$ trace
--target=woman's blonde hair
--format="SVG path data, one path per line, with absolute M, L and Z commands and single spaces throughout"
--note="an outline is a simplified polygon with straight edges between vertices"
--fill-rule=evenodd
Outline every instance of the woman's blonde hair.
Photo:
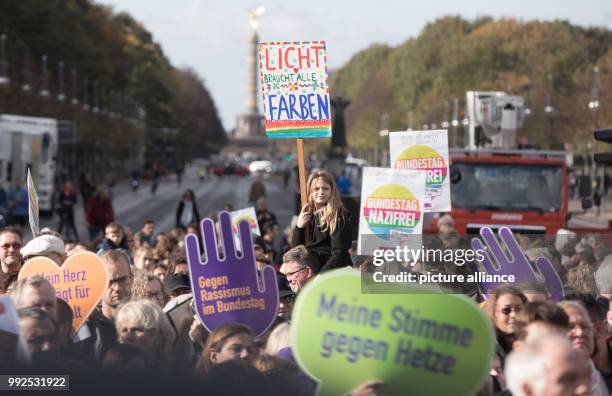
M 289 323 L 285 322 L 275 327 L 268 337 L 265 349 L 265 353 L 269 355 L 277 355 L 280 350 L 287 347 L 291 347 L 291 338 L 290 327 Z
M 340 194 L 332 174 L 324 170 L 311 173 L 308 181 L 307 188 L 308 203 L 314 211 L 316 208 L 313 195 L 313 183 L 320 178 L 331 187 L 331 194 L 329 200 L 320 213 L 319 222 L 322 231 L 331 234 L 335 232 L 341 219 L 343 206 L 341 201 Z
M 137 248 L 134 254 L 134 263 L 136 268 L 144 270 L 148 272 L 152 272 L 155 262 L 151 262 L 148 266 L 149 267 L 145 266 L 144 261 L 142 264 L 142 268 L 139 267 L 140 262 L 145 258 L 147 254 L 151 254 L 152 257 L 155 251 L 151 247 L 147 246 L 142 246 Z
M 127 302 L 119 308 L 116 319 L 116 327 L 118 334 L 123 323 L 137 324 L 148 330 L 152 330 L 154 334 L 156 349 L 156 355 L 160 361 L 169 362 L 172 346 L 176 338 L 176 334 L 174 329 L 166 315 L 156 303 L 150 300 L 144 299 Z
M 148 299 L 146 291 L 147 284 L 150 282 L 158 282 L 161 286 L 161 291 L 163 295 L 163 301 L 165 305 L 169 299 L 169 295 L 166 290 L 163 282 L 156 276 L 150 273 L 144 271 L 138 270 L 134 270 L 134 277 L 132 285 L 132 299 L 136 300 L 141 299 Z
M 501 285 L 489 292 L 488 298 L 482 307 L 487 314 L 495 327 L 497 326 L 496 323 L 495 312 L 498 300 L 503 296 L 508 294 L 518 296 L 521 300 L 524 306 L 528 301 L 526 297 L 520 289 L 509 285 Z

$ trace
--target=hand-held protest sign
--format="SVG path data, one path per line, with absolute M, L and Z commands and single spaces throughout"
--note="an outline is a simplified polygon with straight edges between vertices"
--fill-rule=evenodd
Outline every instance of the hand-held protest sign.
M 28 204 L 29 222 L 31 229 L 33 237 L 39 236 L 39 213 L 38 198 L 36 190 L 31 174 L 30 168 L 28 166 L 27 180 L 28 200 Z
M 358 247 L 358 254 L 372 254 L 374 250 L 382 248 L 394 248 L 401 245 L 413 245 L 418 249 L 421 245 L 423 206 L 425 198 L 425 173 L 420 171 L 397 169 L 365 167 L 363 173 L 360 213 Z
M 267 42 L 258 44 L 260 74 L 262 87 L 262 98 L 264 110 L 266 135 L 270 138 L 290 138 L 331 137 L 331 118 L 327 70 L 326 48 L 324 41 L 297 41 L 295 42 Z
M 303 138 L 331 137 L 331 117 L 327 68 L 326 41 L 294 41 L 292 42 L 266 42 L 258 44 L 259 66 L 262 89 L 262 100 L 264 109 L 266 134 L 268 138 L 297 138 L 298 170 L 302 207 L 307 203 L 306 188 L 306 175 Z M 308 238 L 309 233 L 307 229 L 305 233 Z
M 439 395 L 469 396 L 479 388 L 489 372 L 489 364 L 493 351 L 493 332 L 491 324 L 474 302 L 461 295 L 435 294 L 362 294 L 360 273 L 351 269 L 342 269 L 328 272 L 310 281 L 298 295 L 292 317 L 291 331 L 294 356 L 302 369 L 319 382 L 318 395 L 333 396 L 346 395 L 359 384 L 370 379 L 382 380 L 385 384 L 381 390 L 383 394 L 424 396 Z
M 390 163 L 392 168 L 423 170 L 426 174 L 426 186 L 425 190 L 426 198 L 424 212 L 445 212 L 451 210 L 449 171 L 448 136 L 447 130 L 431 130 L 427 131 L 389 132 L 389 139 Z
M 551 294 L 551 299 L 558 302 L 564 295 L 564 289 L 562 281 L 548 258 L 543 256 L 536 258 L 535 267 L 539 273 L 536 272 L 508 227 L 501 227 L 498 232 L 501 239 L 506 245 L 509 256 L 504 251 L 490 227 L 481 227 L 480 234 L 486 245 L 487 250 L 479 238 L 471 239 L 471 245 L 474 250 L 480 250 L 484 252 L 484 258 L 481 263 L 486 273 L 490 275 L 514 275 L 515 285 L 538 284 L 544 284 Z M 481 290 L 485 296 L 501 284 L 492 282 L 478 282 Z M 474 273 L 479 272 L 477 268 L 471 264 L 470 268 Z
M 90 252 L 81 252 L 67 258 L 61 268 L 53 261 L 45 257 L 36 257 L 26 262 L 19 273 L 19 280 L 36 275 L 41 275 L 48 280 L 55 289 L 56 297 L 64 300 L 72 308 L 74 316 L 72 324 L 75 334 L 95 309 L 108 286 L 109 280 L 105 265 L 98 256 Z
M 249 223 L 251 232 L 253 234 L 261 236 L 261 234 L 257 220 L 255 208 L 251 207 L 246 208 L 230 212 L 229 212 L 231 220 L 232 225 L 232 229 L 236 246 L 241 249 L 240 237 L 239 228 L 239 223 L 242 221 L 246 221 Z
M 258 278 L 251 235 L 248 222 L 242 221 L 239 225 L 242 248 L 241 256 L 236 249 L 233 238 L 230 216 L 227 212 L 221 212 L 219 216 L 223 246 L 223 259 L 218 258 L 214 222 L 207 218 L 201 221 L 201 231 L 206 260 L 201 262 L 199 241 L 196 235 L 188 234 L 185 241 L 187 256 L 190 268 L 190 275 L 194 299 L 198 316 L 207 330 L 212 332 L 219 326 L 229 323 L 239 323 L 249 326 L 255 336 L 264 333 L 275 320 L 279 302 L 279 295 L 275 271 L 273 267 L 267 265 L 261 273 L 261 285 Z

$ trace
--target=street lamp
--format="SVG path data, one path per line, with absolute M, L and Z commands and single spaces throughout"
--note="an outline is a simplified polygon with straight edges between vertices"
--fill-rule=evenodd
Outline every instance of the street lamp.
M 546 107 L 545 105 L 544 112 L 551 117 L 555 110 L 553 102 L 553 92 L 554 88 L 553 83 L 553 78 L 552 74 L 548 74 L 547 77 L 548 82 L 546 95 L 547 93 Z
M 26 47 L 25 49 L 23 69 L 22 71 L 23 75 L 23 83 L 21 89 L 25 94 L 30 93 L 32 89 L 31 82 L 31 74 L 32 76 L 31 67 L 31 61 L 30 48 Z
M 441 127 L 446 129 L 447 128 L 451 125 L 450 124 L 448 120 L 449 110 L 449 102 L 445 100 L 444 104 L 443 121 L 442 119 Z
M 98 101 L 98 81 L 96 80 L 94 80 L 93 85 L 93 104 L 92 111 L 93 113 L 97 113 L 99 112 Z
M 599 96 L 599 67 L 595 66 L 593 69 L 593 78 L 591 94 L 591 99 L 588 104 L 590 110 L 596 113 L 600 107 Z
M 49 96 L 48 83 L 48 76 L 47 63 L 48 59 L 47 55 L 42 55 L 41 59 L 42 73 L 42 84 L 39 93 L 40 96 L 45 98 Z
M 64 101 L 66 97 L 64 91 L 64 64 L 61 60 L 58 65 L 58 93 L 57 97 L 58 101 L 63 102 L 65 102 Z
M 407 131 L 412 131 L 413 127 L 412 128 L 413 117 L 413 113 L 412 111 L 408 111 L 407 116 L 408 126 Z
M 77 69 L 73 68 L 71 73 L 72 75 L 72 95 L 71 104 L 76 106 L 79 102 L 78 98 L 77 81 Z
M 529 77 L 528 82 L 524 89 L 524 95 L 525 99 L 523 113 L 525 117 L 528 117 L 532 115 L 531 102 L 531 96 L 532 78 L 531 69 L 529 72 Z
M 453 114 L 451 122 L 451 125 L 455 128 L 459 126 L 459 122 L 458 115 L 459 109 L 458 98 L 454 98 L 453 101 Z
M 89 83 L 86 78 L 84 83 L 83 86 L 83 101 L 82 99 L 83 105 L 83 110 L 88 111 L 89 111 L 90 107 L 89 103 L 90 99 L 89 92 Z
M 0 36 L 0 85 L 4 86 L 9 84 L 10 80 L 8 73 L 8 61 L 6 51 L 6 43 L 7 37 L 5 33 Z

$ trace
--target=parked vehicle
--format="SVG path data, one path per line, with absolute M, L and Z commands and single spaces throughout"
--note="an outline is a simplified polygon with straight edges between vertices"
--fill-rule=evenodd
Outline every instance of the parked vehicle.
M 58 133 L 57 120 L 48 118 L 34 117 L 17 115 L 1 114 L 0 119 L 0 181 L 7 186 L 14 186 L 14 180 L 20 180 L 25 185 L 28 165 L 30 166 L 33 179 L 37 189 L 39 209 L 42 214 L 52 214 L 54 206 L 54 189 L 58 144 Z
M 260 160 L 258 161 L 254 161 L 249 164 L 249 169 L 251 173 L 261 172 L 262 173 L 270 173 L 272 170 L 272 164 L 270 161 L 264 160 Z

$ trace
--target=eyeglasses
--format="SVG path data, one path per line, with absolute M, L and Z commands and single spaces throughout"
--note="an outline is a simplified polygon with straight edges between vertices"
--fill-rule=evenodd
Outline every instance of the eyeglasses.
M 576 329 L 580 329 L 585 332 L 588 331 L 592 330 L 594 328 L 593 325 L 585 322 L 581 322 L 577 323 L 570 323 L 570 331 L 572 331 Z
M 293 294 L 292 294 L 280 298 L 279 301 L 285 303 L 290 303 L 294 301 L 296 296 Z
M 12 247 L 13 249 L 18 250 L 22 247 L 22 244 L 20 243 L 6 243 L 2 245 L 0 245 L 0 247 L 4 250 L 8 250 Z
M 513 312 L 517 313 L 521 311 L 522 307 L 518 306 L 513 306 L 515 307 L 505 307 L 500 310 L 499 310 L 502 314 L 507 315 L 508 315 L 512 312 Z
M 146 293 L 146 297 L 148 298 L 155 299 L 162 299 L 163 297 L 163 293 L 160 291 L 156 291 L 158 292 Z
M 121 277 L 116 279 L 109 280 L 109 288 L 113 286 L 114 285 L 119 285 L 123 287 L 127 286 L 128 285 L 130 280 L 131 280 L 131 276 L 128 275 L 128 276 Z
M 307 266 L 305 266 L 300 269 L 290 273 L 287 273 L 286 276 L 288 278 L 306 269 L 307 268 L 309 267 Z

